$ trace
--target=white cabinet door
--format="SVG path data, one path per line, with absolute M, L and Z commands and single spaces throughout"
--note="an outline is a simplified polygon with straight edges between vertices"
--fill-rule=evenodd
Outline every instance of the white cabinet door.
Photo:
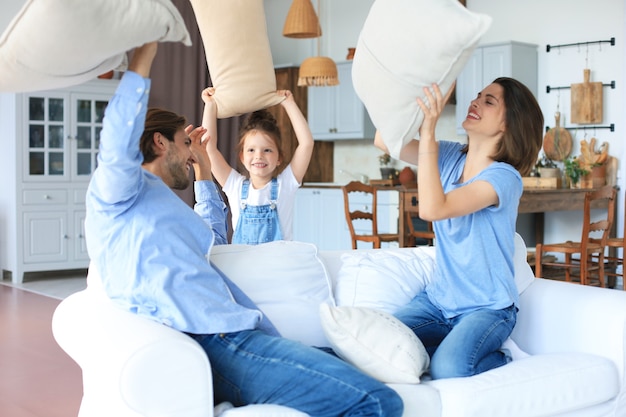
M 24 254 L 24 263 L 51 262 L 60 262 L 68 260 L 68 250 L 67 211 L 49 211 L 27 212 L 23 212 Z
M 352 248 L 350 235 L 344 209 L 343 191 L 339 188 L 307 188 L 299 188 L 296 197 L 294 220 L 294 240 L 314 243 L 321 250 L 348 250 Z M 378 192 L 378 225 L 381 232 L 397 232 L 398 209 L 399 205 L 398 193 L 394 191 Z M 371 199 L 364 196 L 362 200 L 358 198 L 354 200 L 353 207 L 360 207 L 369 210 L 371 206 Z M 357 225 L 358 230 L 371 230 L 371 226 L 364 224 L 362 228 Z M 383 247 L 398 247 L 396 243 L 384 243 Z M 358 248 L 367 247 L 358 243 Z
M 332 87 L 308 87 L 308 122 L 315 140 L 369 139 L 374 137 L 375 129 L 363 104 L 356 94 L 352 84 L 352 62 L 337 63 L 340 84 Z
M 296 195 L 294 219 L 294 240 L 313 243 L 321 250 L 351 249 L 350 236 L 345 218 L 343 203 L 343 194 L 341 189 L 334 188 L 300 188 Z

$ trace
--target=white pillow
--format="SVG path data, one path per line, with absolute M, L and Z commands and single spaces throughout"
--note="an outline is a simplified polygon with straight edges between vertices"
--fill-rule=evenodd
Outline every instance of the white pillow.
M 527 247 L 522 237 L 516 232 L 515 239 L 514 266 L 515 276 L 515 281 L 518 292 L 521 295 L 535 280 L 534 274 L 530 266 L 527 261 Z
M 417 97 L 424 97 L 423 87 L 438 83 L 444 95 L 450 88 L 470 57 L 480 38 L 488 29 L 492 20 L 489 16 L 471 12 L 461 5 L 458 0 L 376 0 L 370 10 L 358 39 L 352 70 L 353 84 L 357 94 L 363 102 L 375 126 L 379 130 L 392 157 L 399 158 L 400 150 L 417 135 L 423 120 L 423 114 L 416 101 Z
M 393 314 L 397 309 L 406 304 L 429 283 L 433 273 L 435 264 L 435 247 L 418 247 L 410 250 L 396 251 L 359 251 L 347 252 L 341 256 L 342 265 L 338 273 L 335 289 L 335 295 L 338 306 L 356 306 L 373 308 Z
M 421 342 L 410 329 L 396 318 L 387 313 L 373 309 L 357 307 L 338 307 L 322 304 L 319 309 L 323 328 L 330 343 L 337 355 L 346 361 L 352 364 L 366 374 L 385 383 L 397 383 L 416 384 L 420 382 L 420 376 L 428 369 L 430 362 L 429 356 Z
M 374 308 L 393 314 L 397 309 L 406 304 L 430 282 L 435 266 L 435 247 L 427 246 L 409 249 L 404 249 L 396 251 L 385 250 L 365 251 L 353 251 L 344 253 L 341 257 L 342 264 L 337 274 L 334 294 L 338 306 L 349 306 Z M 536 280 L 532 271 L 527 261 L 527 250 L 523 238 L 516 232 L 515 239 L 514 267 L 516 287 L 520 295 Z
M 178 41 L 191 45 L 188 31 L 179 12 L 170 0 L 28 0 L 11 22 L 0 38 L 0 91 L 32 91 L 59 88 L 79 84 L 117 67 L 122 62 L 125 51 L 152 41 Z
M 316 245 L 292 241 L 275 241 L 258 245 L 219 245 L 212 248 L 210 259 L 218 268 L 247 294 L 267 316 L 283 336 L 313 346 L 328 346 L 319 318 L 319 304 L 324 303 L 334 304 L 330 281 L 322 261 L 318 258 Z
M 217 118 L 226 118 L 266 108 L 280 103 L 285 98 L 276 94 L 276 78 L 267 31 L 263 0 L 191 0 L 194 11 L 203 42 L 209 71 L 215 93 L 213 97 L 217 104 Z

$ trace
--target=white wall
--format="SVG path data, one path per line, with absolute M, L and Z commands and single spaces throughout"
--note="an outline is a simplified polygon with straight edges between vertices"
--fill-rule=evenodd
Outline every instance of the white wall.
M 626 42 L 626 15 L 625 0 L 596 0 L 592 1 L 546 0 L 467 0 L 468 10 L 489 15 L 493 18 L 492 26 L 480 42 L 485 44 L 511 40 L 538 44 L 538 98 L 547 126 L 554 126 L 554 115 L 558 104 L 562 117 L 561 124 L 569 126 L 570 106 L 569 89 L 546 93 L 546 86 L 566 86 L 583 81 L 583 68 L 591 68 L 591 80 L 605 83 L 616 82 L 617 89 L 603 88 L 604 101 L 603 105 L 604 121 L 601 125 L 615 124 L 615 131 L 603 130 L 587 131 L 587 138 L 596 137 L 599 142 L 609 141 L 609 153 L 620 161 L 618 183 L 620 189 L 618 227 L 621 233 L 624 218 L 623 195 L 626 188 L 626 125 L 626 66 L 624 62 L 624 46 Z M 355 46 L 359 33 L 373 0 L 320 0 L 323 32 L 321 52 L 337 61 L 345 60 L 346 48 Z M 283 48 L 287 44 L 282 35 L 282 26 L 291 0 L 265 0 L 266 8 L 273 11 L 284 9 L 284 13 L 268 14 L 268 30 L 275 63 L 289 62 L 297 65 L 307 56 L 307 48 L 300 45 L 307 43 L 310 54 L 314 54 L 314 40 L 289 40 L 289 48 Z M 345 181 L 337 170 L 341 169 L 366 173 L 375 179 L 378 168 L 376 157 L 380 154 L 368 141 L 344 141 L 335 143 L 335 181 Z M 563 212 L 546 215 L 546 241 L 578 238 L 580 230 L 570 224 L 580 224 L 580 212 Z M 440 138 L 463 140 L 454 133 L 454 107 L 449 105 L 437 133 Z M 546 44 L 553 45 L 602 40 L 613 38 L 617 39 L 615 47 L 605 44 L 588 47 L 552 49 L 550 53 L 546 53 Z M 579 153 L 579 141 L 585 137 L 585 132 L 573 130 L 575 155 Z

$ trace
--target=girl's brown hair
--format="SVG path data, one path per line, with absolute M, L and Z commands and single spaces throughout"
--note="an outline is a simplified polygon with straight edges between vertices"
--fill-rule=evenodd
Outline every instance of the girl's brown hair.
M 281 145 L 282 141 L 281 137 L 281 133 L 276 120 L 272 114 L 267 110 L 259 110 L 250 114 L 244 121 L 239 132 L 239 140 L 237 148 L 238 155 L 242 155 L 245 140 L 248 134 L 255 132 L 261 132 L 269 136 L 274 142 L 278 150 L 278 157 L 279 161 L 284 161 L 284 154 Z

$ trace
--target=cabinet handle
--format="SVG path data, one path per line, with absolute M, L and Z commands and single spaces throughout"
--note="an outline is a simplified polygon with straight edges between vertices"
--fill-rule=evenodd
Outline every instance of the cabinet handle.
M 43 197 L 44 200 L 50 200 L 51 198 L 51 196 L 46 194 L 44 194 Z
M 79 239 L 83 239 L 85 237 L 83 235 L 79 233 L 77 236 Z
M 70 237 L 66 234 L 64 234 L 63 236 L 63 240 L 64 239 L 68 240 L 69 238 Z

